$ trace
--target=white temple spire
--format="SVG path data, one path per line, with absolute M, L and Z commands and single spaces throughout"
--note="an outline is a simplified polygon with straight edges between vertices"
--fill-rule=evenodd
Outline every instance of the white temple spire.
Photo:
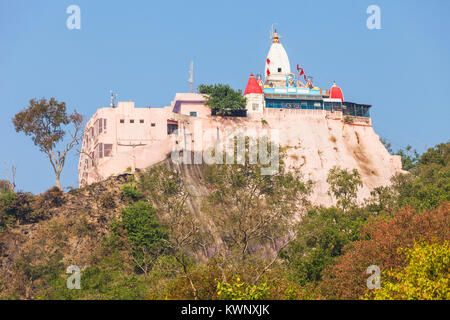
M 281 43 L 278 41 L 281 37 L 277 32 L 276 28 L 271 36 L 272 43 L 267 56 L 265 70 L 266 79 L 266 83 L 282 81 L 286 81 L 286 76 L 290 74 L 290 64 L 289 59 L 285 50 Z

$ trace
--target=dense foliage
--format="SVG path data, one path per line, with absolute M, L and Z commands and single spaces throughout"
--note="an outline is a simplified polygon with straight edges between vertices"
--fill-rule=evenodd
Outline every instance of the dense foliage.
M 239 89 L 235 90 L 228 85 L 223 84 L 219 84 L 211 85 L 201 84 L 198 89 L 199 93 L 206 95 L 206 104 L 211 107 L 211 109 L 216 111 L 216 114 L 224 116 L 229 115 L 235 110 L 241 110 L 245 109 L 246 103 L 246 98 L 242 96 L 242 91 Z
M 302 220 L 298 226 L 297 237 L 282 254 L 286 267 L 289 272 L 291 278 L 302 285 L 312 282 L 316 282 L 322 280 L 322 273 L 324 268 L 332 263 L 336 257 L 342 255 L 344 246 L 360 237 L 359 229 L 366 221 L 370 214 L 363 210 L 356 209 L 344 212 L 336 208 L 319 208 L 310 210 Z
M 398 250 L 406 255 L 406 260 L 408 264 L 403 268 L 392 269 L 386 272 L 383 287 L 379 290 L 367 293 L 368 298 L 379 300 L 396 300 L 400 299 L 417 300 L 450 300 L 450 280 L 449 276 L 450 264 L 450 242 L 446 241 L 441 244 L 438 243 L 430 244 L 423 242 L 417 242 L 412 249 L 400 249 Z
M 152 206 L 148 203 L 143 201 L 139 201 L 122 210 L 122 220 L 121 220 L 124 231 L 125 230 L 132 247 L 132 254 L 135 262 L 140 271 L 147 273 L 157 258 L 168 250 L 167 240 L 168 238 L 167 230 L 161 226 L 156 217 L 156 213 Z

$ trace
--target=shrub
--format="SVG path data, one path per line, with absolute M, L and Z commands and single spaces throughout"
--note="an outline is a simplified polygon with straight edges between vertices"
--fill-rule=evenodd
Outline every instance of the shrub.
M 64 202 L 64 192 L 56 186 L 49 189 L 43 194 L 43 198 L 45 202 L 48 206 L 52 208 L 55 207 L 60 207 Z
M 68 276 L 63 268 L 55 269 L 55 277 L 36 293 L 36 299 L 50 299 L 54 300 L 69 299 L 73 299 L 118 300 L 145 299 L 147 287 L 143 277 L 134 273 L 133 261 L 129 256 L 126 244 L 117 239 L 105 238 L 100 248 L 93 253 L 89 266 L 81 270 L 81 290 L 68 290 L 66 286 L 66 280 Z
M 6 227 L 10 226 L 16 222 L 22 223 L 23 222 L 32 222 L 34 221 L 32 205 L 34 198 L 32 194 L 23 192 L 16 192 L 8 191 L 0 195 L 0 231 L 4 230 Z
M 238 276 L 235 280 L 230 283 L 226 282 L 218 282 L 217 287 L 217 295 L 220 299 L 227 300 L 260 300 L 267 299 L 269 292 L 269 288 L 265 282 L 259 285 L 250 285 L 242 282 Z
M 130 201 L 137 201 L 143 198 L 143 196 L 135 187 L 130 185 L 131 184 L 124 184 L 122 188 L 122 198 L 123 198 Z
M 343 120 L 344 120 L 344 123 L 351 124 L 354 122 L 353 118 L 349 116 L 345 116 Z
M 111 192 L 107 192 L 101 197 L 100 202 L 102 207 L 106 209 L 112 209 L 116 207 L 116 205 L 114 197 L 112 193 Z

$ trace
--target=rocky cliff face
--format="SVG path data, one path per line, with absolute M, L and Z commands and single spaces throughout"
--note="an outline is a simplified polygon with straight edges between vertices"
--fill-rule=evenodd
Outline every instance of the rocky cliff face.
M 280 129 L 280 143 L 288 148 L 288 166 L 300 168 L 304 176 L 315 182 L 315 187 L 311 199 L 313 203 L 328 206 L 334 204 L 334 200 L 327 193 L 329 186 L 326 181 L 329 170 L 335 166 L 350 169 L 357 169 L 363 182 L 363 187 L 359 190 L 358 199 L 361 201 L 368 196 L 373 188 L 390 184 L 391 177 L 401 171 L 401 160 L 399 156 L 393 156 L 389 154 L 372 127 L 362 123 L 346 123 L 339 119 L 328 118 L 321 115 L 312 114 L 308 117 L 299 117 L 292 121 L 284 121 L 283 116 L 270 118 L 266 120 L 271 127 Z
M 245 134 L 255 130 L 259 136 L 265 135 L 269 136 L 275 132 L 278 136 L 280 145 L 285 148 L 287 155 L 286 164 L 289 169 L 298 168 L 306 179 L 312 180 L 315 184 L 311 199 L 313 204 L 328 206 L 334 205 L 335 201 L 328 193 L 329 186 L 326 181 L 329 170 L 335 166 L 350 169 L 357 169 L 363 182 L 363 186 L 358 192 L 358 200 L 362 201 L 370 195 L 370 191 L 375 187 L 389 185 L 391 177 L 397 173 L 402 172 L 400 157 L 390 155 L 373 129 L 370 119 L 353 118 L 343 119 L 341 114 L 331 114 L 321 110 L 285 110 L 276 109 L 267 111 L 259 117 L 249 118 L 230 118 L 212 117 L 202 122 L 201 127 L 203 131 L 217 131 L 217 136 L 222 143 L 231 135 L 241 132 Z M 195 132 L 195 122 L 185 117 L 180 119 L 187 132 Z M 197 150 L 195 146 L 197 137 L 193 134 L 186 139 L 191 145 L 189 150 Z M 203 149 L 211 147 L 212 142 L 202 140 Z M 184 140 L 180 139 L 179 144 L 185 144 Z

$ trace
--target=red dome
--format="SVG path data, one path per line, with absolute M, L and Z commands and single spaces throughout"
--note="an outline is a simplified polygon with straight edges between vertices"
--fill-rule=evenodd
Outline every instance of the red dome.
M 248 94 L 254 93 L 258 94 L 262 94 L 263 92 L 261 87 L 258 83 L 255 77 L 251 74 L 247 84 L 246 88 L 244 92 L 244 96 Z
M 342 91 L 340 87 L 336 86 L 336 83 L 333 83 L 333 85 L 330 90 L 330 98 L 335 99 L 340 99 L 343 103 L 344 101 L 344 99 Z

